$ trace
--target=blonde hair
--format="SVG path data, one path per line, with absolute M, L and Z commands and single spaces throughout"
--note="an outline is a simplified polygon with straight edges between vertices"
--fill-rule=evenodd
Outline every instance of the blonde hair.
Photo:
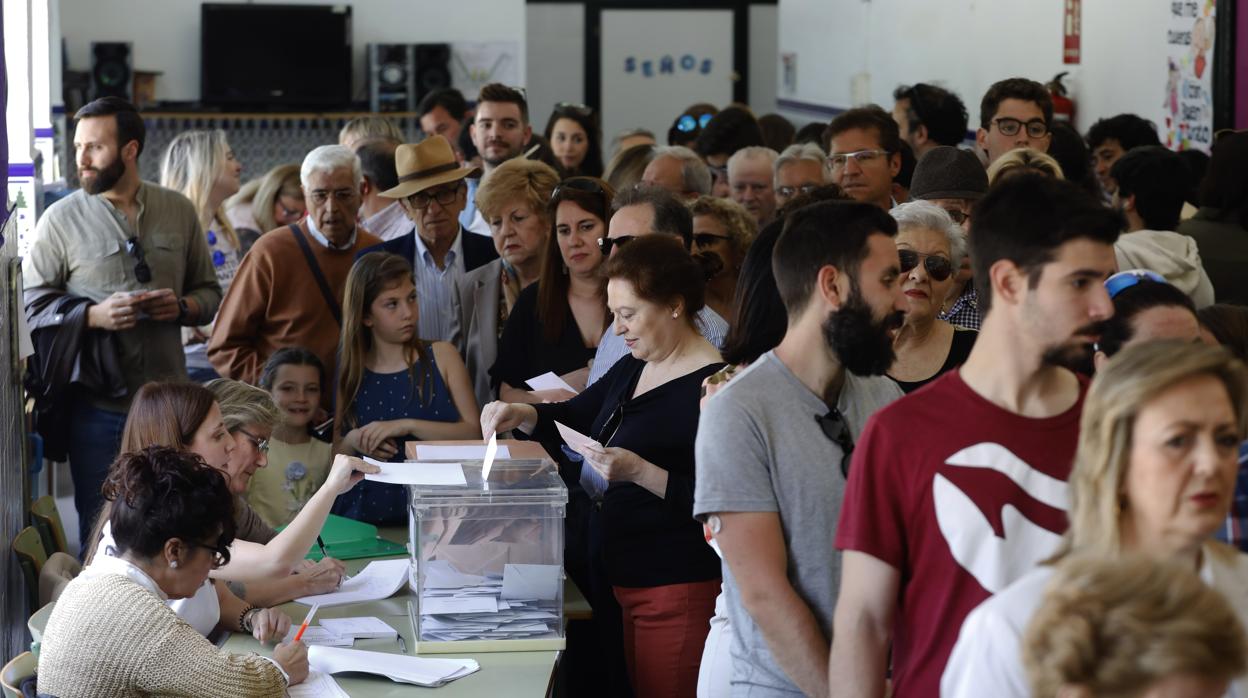
M 361 141 L 377 138 L 392 140 L 400 144 L 405 142 L 404 134 L 395 123 L 388 118 L 376 115 L 366 115 L 351 119 L 340 130 L 337 144 L 347 146 L 353 150 Z
M 300 179 L 300 166 L 296 164 L 283 164 L 273 168 L 262 177 L 250 181 L 242 187 L 238 193 L 226 201 L 227 208 L 242 204 L 250 203 L 253 217 L 257 224 L 259 233 L 264 233 L 276 228 L 278 224 L 273 213 L 274 206 L 282 195 L 304 200 Z
M 725 227 L 731 240 L 731 244 L 738 257 L 743 259 L 757 232 L 757 222 L 744 207 L 731 200 L 702 194 L 689 205 L 692 216 L 709 215 L 720 221 Z
M 1005 153 L 990 165 L 987 170 L 987 174 L 990 185 L 994 184 L 1004 177 L 1023 171 L 1029 170 L 1041 173 L 1058 180 L 1065 180 L 1064 174 L 1060 165 L 1054 158 L 1038 150 L 1031 148 L 1015 148 Z
M 1248 370 L 1223 347 L 1171 340 L 1144 343 L 1127 347 L 1113 357 L 1094 379 L 1083 406 L 1077 452 L 1069 480 L 1071 501 L 1068 513 L 1070 525 L 1054 560 L 1076 553 L 1113 557 L 1121 552 L 1121 491 L 1129 467 L 1135 422 L 1141 408 L 1162 392 L 1185 381 L 1202 376 L 1216 377 L 1225 388 L 1234 410 L 1241 440 L 1246 432 L 1245 398 L 1248 391 Z
M 558 173 L 550 166 L 540 161 L 523 158 L 514 158 L 504 162 L 483 177 L 478 186 L 475 199 L 477 207 L 487 221 L 494 216 L 504 214 L 503 207 L 520 198 L 543 223 L 543 228 L 550 228 L 550 222 L 547 207 L 553 192 L 560 180 Z
M 1106 559 L 1096 555 L 1069 559 L 1057 568 L 1042 602 L 1026 628 L 1022 641 L 1022 657 L 1034 697 L 1052 698 L 1064 687 L 1078 687 L 1099 698 L 1124 698 L 1137 695 L 1167 677 L 1189 675 L 1214 680 L 1229 680 L 1245 673 L 1248 651 L 1244 628 L 1233 608 L 1219 592 L 1205 584 L 1193 571 L 1173 563 L 1135 556 Z
M 225 132 L 219 129 L 209 130 L 192 130 L 179 133 L 169 144 L 162 158 L 160 182 L 162 186 L 178 191 L 190 199 L 202 222 L 215 223 L 222 235 L 236 251 L 241 246 L 237 234 L 225 215 L 223 205 L 212 211 L 208 210 L 209 200 L 219 172 L 227 159 L 229 147 Z
M 226 428 L 232 432 L 248 424 L 273 428 L 282 422 L 282 413 L 269 393 L 259 388 L 234 380 L 219 378 L 206 383 L 205 387 L 213 393 L 220 408 Z

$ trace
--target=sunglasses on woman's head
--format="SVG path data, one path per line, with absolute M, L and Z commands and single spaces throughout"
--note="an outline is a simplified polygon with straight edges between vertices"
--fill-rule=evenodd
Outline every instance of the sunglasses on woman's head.
M 919 253 L 913 250 L 903 249 L 898 251 L 900 270 L 903 274 L 907 273 L 916 268 L 921 260 L 928 275 L 935 281 L 944 281 L 951 276 L 953 269 L 951 261 L 944 256 Z
M 686 133 L 692 132 L 701 128 L 705 128 L 714 116 L 709 113 L 705 113 L 698 117 L 688 114 L 683 115 L 678 118 L 676 125 L 677 130 Z
M 553 191 L 550 198 L 551 201 L 559 200 L 562 194 L 567 190 L 571 190 L 594 194 L 605 195 L 605 191 L 599 183 L 595 179 L 586 177 L 572 177 L 561 182 Z

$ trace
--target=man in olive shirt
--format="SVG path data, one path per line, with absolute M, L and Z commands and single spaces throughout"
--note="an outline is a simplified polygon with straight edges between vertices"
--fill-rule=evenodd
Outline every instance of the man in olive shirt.
M 115 332 L 114 343 L 126 391 L 120 397 L 95 394 L 78 386 L 69 415 L 68 448 L 81 541 L 85 539 L 102 500 L 100 489 L 108 468 L 117 454 L 130 398 L 145 382 L 187 379 L 180 327 L 206 324 L 213 318 L 222 296 L 196 212 L 190 201 L 180 194 L 140 179 L 137 164 L 144 143 L 145 127 L 136 109 L 123 99 L 108 96 L 87 104 L 79 112 L 73 146 L 83 188 L 51 206 L 39 220 L 22 270 L 27 294 L 53 292 L 89 300 L 84 337 L 100 332 Z M 40 317 L 44 327 L 56 319 Z

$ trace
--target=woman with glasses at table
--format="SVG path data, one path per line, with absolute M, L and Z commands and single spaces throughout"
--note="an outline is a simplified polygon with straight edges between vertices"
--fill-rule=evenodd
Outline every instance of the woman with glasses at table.
M 242 255 L 240 239 L 225 214 L 223 203 L 240 190 L 242 165 L 235 157 L 222 129 L 185 131 L 174 138 L 166 149 L 161 162 L 161 185 L 182 193 L 191 201 L 199 215 L 200 225 L 207 242 L 212 264 L 223 296 L 235 276 Z M 202 326 L 182 328 L 188 374 L 192 380 L 203 382 L 218 377 L 206 355 L 207 341 L 211 333 L 211 322 Z
M 896 241 L 903 278 L 902 285 L 907 303 L 904 323 L 894 339 L 895 361 L 887 374 L 908 394 L 965 362 L 977 338 L 977 332 L 955 326 L 937 317 L 954 283 L 953 274 L 959 268 L 966 251 L 965 234 L 944 209 L 927 201 L 914 201 L 899 206 L 889 211 L 900 227 Z
M 706 304 L 722 318 L 730 319 L 735 317 L 734 298 L 741 267 L 751 243 L 757 232 L 757 226 L 753 217 L 740 205 L 731 200 L 704 195 L 699 197 L 690 204 L 693 221 L 693 254 L 713 255 L 718 260 L 719 268 L 706 283 Z
M 544 135 L 565 177 L 580 176 L 601 177 L 603 173 L 603 161 L 600 131 L 592 109 L 586 105 L 562 102 L 557 104 L 548 121 Z
M 616 333 L 623 336 L 630 352 L 588 389 L 568 401 L 552 404 L 492 403 L 481 413 L 482 435 L 516 428 L 545 443 L 560 443 L 556 421 L 587 436 L 594 443 L 569 443 L 606 486 L 601 505 L 602 557 L 607 585 L 622 609 L 624 651 L 634 693 L 639 696 L 694 696 L 699 663 L 720 582 L 720 561 L 704 540 L 700 524 L 692 517 L 694 485 L 694 449 L 702 381 L 724 366 L 718 350 L 699 333 L 694 320 L 705 299 L 701 258 L 690 255 L 679 240 L 665 234 L 639 237 L 617 251 L 606 265 L 607 291 Z
M 288 686 L 302 682 L 308 675 L 307 649 L 302 643 L 279 644 L 273 651 L 273 658 L 223 652 L 170 610 L 168 603 L 193 596 L 205 585 L 211 571 L 228 562 L 235 531 L 233 509 L 235 498 L 230 492 L 221 473 L 194 454 L 173 448 L 152 446 L 136 452 L 125 452 L 113 463 L 104 486 L 110 527 L 115 533 L 109 553 L 68 584 L 49 619 L 42 642 L 37 673 L 39 695 L 74 696 L 118 696 L 122 695 L 283 697 Z
M 546 241 L 540 280 L 522 291 L 508 318 L 499 343 L 498 357 L 490 372 L 492 384 L 501 401 L 530 403 L 571 398 L 566 390 L 532 392 L 526 385 L 527 380 L 552 371 L 578 392 L 588 383 L 589 365 L 608 321 L 606 297 L 599 271 L 605 256 L 596 241 L 606 237 L 614 191 L 602 180 L 589 177 L 575 177 L 563 181 L 554 191 L 547 205 L 547 212 L 553 222 L 553 231 Z

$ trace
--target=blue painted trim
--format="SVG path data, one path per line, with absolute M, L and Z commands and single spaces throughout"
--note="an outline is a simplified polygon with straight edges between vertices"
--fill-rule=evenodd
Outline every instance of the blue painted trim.
M 64 105 L 56 105 L 51 108 L 52 114 L 57 115 L 64 115 L 67 113 Z
M 34 128 L 34 136 L 37 138 L 49 137 L 54 137 L 55 134 L 54 129 L 49 127 L 50 128 Z
M 33 163 L 10 163 L 8 166 L 8 175 L 11 177 L 33 177 L 35 174 L 35 168 Z

